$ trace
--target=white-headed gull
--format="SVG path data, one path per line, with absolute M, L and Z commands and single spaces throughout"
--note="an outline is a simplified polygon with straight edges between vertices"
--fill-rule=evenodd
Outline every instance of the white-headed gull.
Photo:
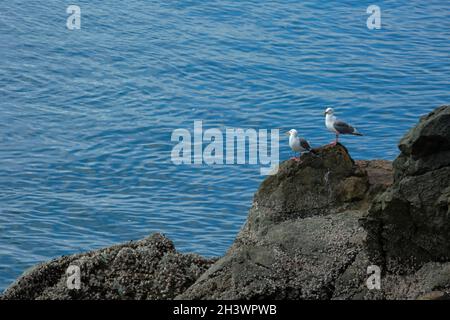
M 300 161 L 300 157 L 302 152 L 309 151 L 307 152 L 312 152 L 312 150 L 308 141 L 303 138 L 299 137 L 298 138 L 298 133 L 296 129 L 292 129 L 286 133 L 289 137 L 289 145 L 291 149 L 295 152 L 299 152 L 300 154 L 298 158 L 294 157 L 293 159 L 296 161 Z
M 338 142 L 339 135 L 342 134 L 349 134 L 353 135 L 362 136 L 362 134 L 357 131 L 357 129 L 350 125 L 344 122 L 337 119 L 334 115 L 334 110 L 331 108 L 327 108 L 325 112 L 324 111 L 325 119 L 325 124 L 328 130 L 333 131 L 336 135 L 336 140 L 331 144 L 334 145 Z

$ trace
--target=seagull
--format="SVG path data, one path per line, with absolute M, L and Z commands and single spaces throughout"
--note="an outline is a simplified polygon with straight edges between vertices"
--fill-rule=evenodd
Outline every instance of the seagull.
M 339 134 L 349 134 L 353 135 L 362 136 L 362 134 L 357 131 L 357 129 L 346 123 L 337 119 L 334 115 L 334 110 L 331 108 L 327 108 L 325 112 L 324 111 L 325 119 L 325 124 L 328 130 L 334 132 L 336 135 L 336 140 L 330 144 L 335 146 L 338 142 Z
M 312 152 L 312 150 L 308 142 L 304 138 L 298 137 L 298 133 L 296 129 L 292 129 L 285 134 L 289 135 L 289 145 L 291 149 L 295 152 L 299 152 L 300 154 L 298 158 L 295 157 L 291 158 L 296 161 L 300 161 L 300 157 L 302 152 L 309 151 L 307 152 Z

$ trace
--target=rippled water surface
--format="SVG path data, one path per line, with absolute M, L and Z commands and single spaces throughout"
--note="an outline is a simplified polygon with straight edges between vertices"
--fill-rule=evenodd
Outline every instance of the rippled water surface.
M 397 153 L 396 143 L 419 116 L 449 101 L 450 77 L 450 3 L 446 1 L 314 1 L 72 1 L 81 7 L 81 30 L 69 31 L 66 27 L 66 3 L 54 0 L 42 1 L 9 0 L 0 2 L 0 287 L 4 288 L 29 266 L 59 255 L 84 251 L 143 237 L 157 231 L 167 234 L 182 252 L 192 251 L 209 257 L 223 254 L 244 222 L 254 193 L 262 179 L 258 166 L 174 166 L 170 160 L 172 131 L 177 128 L 193 129 L 193 120 L 202 120 L 205 128 L 297 129 L 316 146 L 330 141 L 334 137 L 324 129 L 322 112 L 325 106 L 334 106 L 340 117 L 356 125 L 366 136 L 342 138 L 355 159 L 393 159 Z M 380 5 L 382 14 L 382 30 L 368 30 L 366 7 L 371 4 Z M 290 154 L 283 135 L 279 156 L 285 160 Z

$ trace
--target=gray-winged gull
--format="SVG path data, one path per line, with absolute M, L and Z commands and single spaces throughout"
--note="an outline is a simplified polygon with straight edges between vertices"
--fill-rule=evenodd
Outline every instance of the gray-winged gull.
M 309 151 L 307 152 L 312 152 L 312 150 L 308 141 L 303 138 L 299 137 L 298 138 L 298 133 L 296 129 L 292 129 L 286 133 L 289 137 L 289 145 L 291 149 L 295 152 L 299 152 L 300 154 L 298 158 L 295 157 L 291 159 L 293 159 L 296 161 L 300 161 L 300 157 L 302 152 Z
M 349 134 L 353 135 L 362 136 L 362 134 L 357 131 L 357 129 L 346 123 L 337 119 L 334 115 L 334 110 L 331 108 L 327 108 L 325 112 L 324 111 L 325 119 L 325 124 L 328 130 L 333 131 L 336 135 L 336 140 L 332 143 L 330 144 L 334 145 L 338 142 L 338 138 L 340 134 Z

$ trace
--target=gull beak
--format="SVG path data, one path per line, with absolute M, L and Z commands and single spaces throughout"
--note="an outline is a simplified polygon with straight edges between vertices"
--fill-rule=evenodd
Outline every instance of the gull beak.
M 289 135 L 290 135 L 290 131 L 289 131 L 284 134 Z
M 328 112 L 324 112 L 323 115 L 326 115 L 327 113 Z

